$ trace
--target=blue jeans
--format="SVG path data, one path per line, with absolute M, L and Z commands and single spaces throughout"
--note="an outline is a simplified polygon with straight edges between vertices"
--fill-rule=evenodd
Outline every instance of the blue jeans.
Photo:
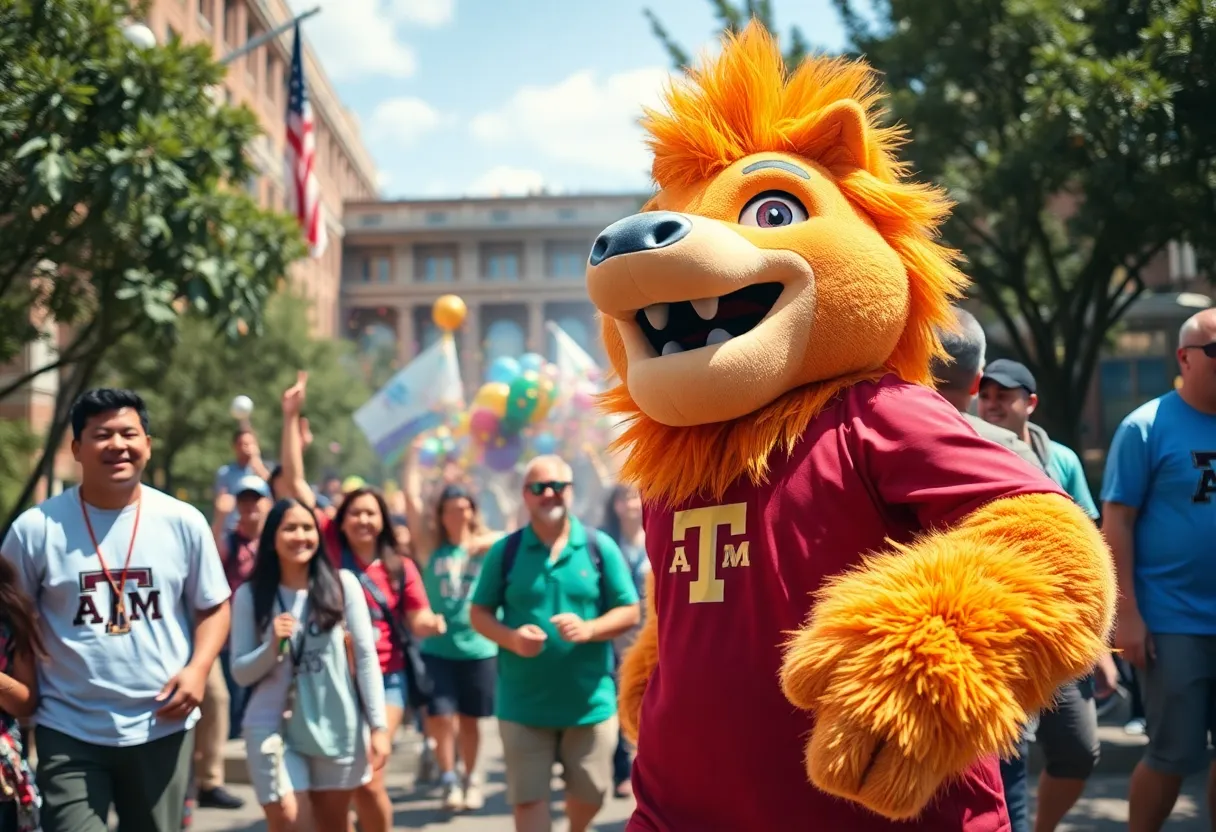
M 230 727 L 228 739 L 236 739 L 241 737 L 241 725 L 249 696 L 249 689 L 241 687 L 235 682 L 231 672 L 231 659 L 229 651 L 226 647 L 219 655 L 222 670 L 229 694 L 229 709 Z
M 1024 732 L 1018 744 L 1017 755 L 1010 760 L 1001 760 L 1000 769 L 1011 826 L 1011 832 L 1030 832 L 1028 789 L 1028 768 L 1029 744 Z

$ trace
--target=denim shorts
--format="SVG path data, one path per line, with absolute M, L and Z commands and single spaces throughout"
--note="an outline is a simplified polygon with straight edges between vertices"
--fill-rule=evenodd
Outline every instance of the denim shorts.
M 405 671 L 397 671 L 384 674 L 383 679 L 386 707 L 398 708 L 403 710 L 407 708 L 408 698 L 408 683 Z

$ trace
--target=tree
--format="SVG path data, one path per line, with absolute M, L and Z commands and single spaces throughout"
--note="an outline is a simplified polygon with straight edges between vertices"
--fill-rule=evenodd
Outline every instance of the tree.
M 211 92 L 224 73 L 205 45 L 186 47 L 175 41 L 163 47 L 141 49 L 124 38 L 124 24 L 140 15 L 128 0 L 6 0 L 0 3 L 0 190 L 0 352 L 0 365 L 43 334 L 50 319 L 67 333 L 55 359 L 0 386 L 0 401 L 45 372 L 61 372 L 60 394 L 42 456 L 17 503 L 26 503 L 63 437 L 69 404 L 89 383 L 110 348 L 126 337 L 139 336 L 151 351 L 171 339 L 183 307 L 212 321 L 233 336 L 244 321 L 257 328 L 262 306 L 289 265 L 304 252 L 300 231 L 288 216 L 262 211 L 240 187 L 254 172 L 244 150 L 259 132 L 252 112 L 215 103 Z
M 212 322 L 190 314 L 181 322 L 176 343 L 168 350 L 150 351 L 139 337 L 128 337 L 112 351 L 101 374 L 107 383 L 137 390 L 148 403 L 154 441 L 149 473 L 155 483 L 168 490 L 184 489 L 194 498 L 211 488 L 217 468 L 232 460 L 231 439 L 237 424 L 228 411 L 235 395 L 248 395 L 256 403 L 251 421 L 267 459 L 278 459 L 281 424 L 279 404 L 281 393 L 295 381 L 297 369 L 310 372 L 307 414 L 315 440 L 309 451 L 308 470 L 316 475 L 326 470 L 378 479 L 381 473 L 377 460 L 350 417 L 372 394 L 354 372 L 353 348 L 348 342 L 311 338 L 306 329 L 308 302 L 289 294 L 278 294 L 269 302 L 261 331 L 233 339 L 216 339 Z M 336 455 L 329 450 L 335 441 L 341 448 Z
M 753 17 L 758 20 L 771 32 L 776 32 L 771 0 L 746 0 L 738 5 L 730 0 L 709 0 L 723 32 L 739 33 Z M 645 9 L 644 14 L 649 22 L 653 33 L 663 45 L 676 68 L 687 69 L 692 65 L 692 59 L 687 50 L 674 41 L 666 28 L 651 9 Z M 801 62 L 810 50 L 808 43 L 798 27 L 791 27 L 788 45 L 785 50 L 787 63 L 794 65 Z
M 1173 240 L 1189 240 L 1207 263 L 1212 259 L 1216 215 L 1216 0 L 944 0 L 930 3 L 907 0 L 877 0 L 863 16 L 851 0 L 835 0 L 854 49 L 885 75 L 892 117 L 906 126 L 911 143 L 905 152 L 918 176 L 945 184 L 958 205 L 945 231 L 947 241 L 962 251 L 977 294 L 1009 333 L 1014 353 L 1035 371 L 1043 403 L 1042 421 L 1060 441 L 1078 446 L 1081 411 L 1102 347 L 1131 304 L 1145 292 L 1144 267 Z

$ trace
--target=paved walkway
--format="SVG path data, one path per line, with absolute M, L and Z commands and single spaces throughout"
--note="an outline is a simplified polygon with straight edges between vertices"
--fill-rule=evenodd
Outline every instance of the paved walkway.
M 481 812 L 453 816 L 441 810 L 438 790 L 414 789 L 413 755 L 408 747 L 400 752 L 390 771 L 389 783 L 395 811 L 395 828 L 406 830 L 444 830 L 450 832 L 510 832 L 510 810 L 506 804 L 501 748 L 495 724 L 488 720 L 483 729 L 486 740 L 484 759 L 487 804 Z M 1127 822 L 1126 775 L 1102 774 L 1092 779 L 1083 798 L 1058 832 L 1125 832 Z M 249 802 L 239 811 L 199 810 L 195 816 L 195 832 L 263 832 L 266 828 L 249 786 L 233 784 L 230 788 Z M 1204 777 L 1195 777 L 1186 783 L 1183 794 L 1167 828 L 1171 832 L 1207 832 L 1209 828 L 1203 796 Z M 623 832 L 633 805 L 631 801 L 613 799 L 606 805 L 595 827 L 600 832 Z M 561 819 L 560 782 L 555 782 L 554 832 L 563 832 L 567 827 Z

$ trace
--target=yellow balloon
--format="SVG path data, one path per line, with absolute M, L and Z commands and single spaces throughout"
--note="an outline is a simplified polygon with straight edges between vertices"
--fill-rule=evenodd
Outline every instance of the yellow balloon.
M 458 296 L 449 294 L 438 298 L 433 306 L 432 315 L 435 324 L 444 331 L 451 332 L 460 327 L 464 320 L 467 313 L 466 303 Z
M 478 391 L 473 401 L 473 407 L 487 409 L 501 418 L 505 413 L 510 392 L 509 385 L 499 382 L 490 382 L 483 385 Z
M 460 413 L 455 417 L 455 421 L 451 430 L 451 435 L 453 439 L 458 439 L 462 438 L 468 434 L 469 426 L 469 413 Z

